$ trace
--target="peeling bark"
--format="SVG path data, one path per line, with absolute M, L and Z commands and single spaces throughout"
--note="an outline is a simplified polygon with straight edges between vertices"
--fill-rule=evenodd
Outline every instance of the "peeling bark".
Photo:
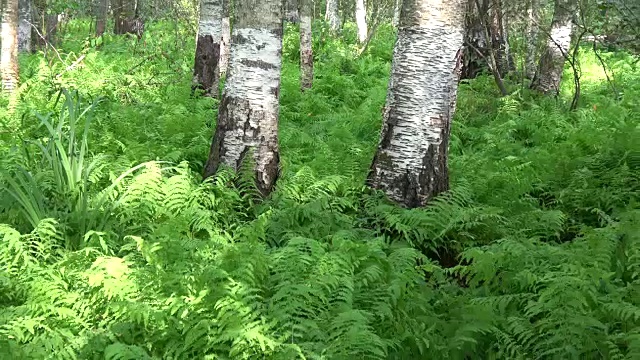
M 394 51 L 394 56 L 378 150 L 372 163 L 367 182 L 372 187 L 383 190 L 391 200 L 410 208 L 423 206 L 437 194 L 449 189 L 448 160 L 448 143 L 451 120 L 455 111 L 457 86 L 462 65 L 462 50 L 464 31 L 465 0 L 404 0 L 397 41 Z
M 300 44 L 301 78 L 301 91 L 312 88 L 313 78 L 313 61 L 312 38 L 312 0 L 300 0 Z
M 31 41 L 32 5 L 30 0 L 19 0 L 19 13 L 18 36 L 18 52 L 31 52 L 32 48 L 31 45 Z
M 325 20 L 329 23 L 330 29 L 335 33 L 339 31 L 341 24 L 341 22 L 338 10 L 339 10 L 339 6 L 338 0 L 327 0 L 326 5 Z
M 230 17 L 230 0 L 223 0 L 223 10 L 221 30 L 220 55 L 219 64 L 221 78 L 225 76 L 227 72 L 229 60 L 229 53 L 231 36 Z
M 222 34 L 222 5 L 220 0 L 202 0 L 200 4 L 200 16 L 195 57 L 194 72 L 194 87 L 205 90 L 205 95 L 218 98 L 218 87 L 220 72 L 219 68 L 220 50 L 220 45 Z
M 364 43 L 367 38 L 368 31 L 366 19 L 366 8 L 363 0 L 356 0 L 355 13 L 356 23 L 358 31 L 358 39 L 360 43 Z
M 4 12 L 2 18 L 2 46 L 0 56 L 0 71 L 2 79 L 2 88 L 9 93 L 13 93 L 17 88 L 19 79 L 18 64 L 17 60 L 18 52 L 18 20 L 19 4 L 18 0 L 6 0 L 4 8 Z
M 547 40 L 546 46 L 539 62 L 538 69 L 534 79 L 531 85 L 531 88 L 548 95 L 558 95 L 566 58 L 568 56 L 571 44 L 572 25 L 572 19 L 576 11 L 574 0 L 556 0 L 550 35 Z
M 212 177 L 221 165 L 226 165 L 237 171 L 240 167 L 246 154 L 253 153 L 252 161 L 258 188 L 265 197 L 272 191 L 279 173 L 278 123 L 283 26 L 281 0 L 237 0 L 236 5 L 236 22 L 232 32 L 230 61 L 228 76 L 220 105 L 216 130 L 212 143 L 208 160 L 204 170 L 204 178 Z

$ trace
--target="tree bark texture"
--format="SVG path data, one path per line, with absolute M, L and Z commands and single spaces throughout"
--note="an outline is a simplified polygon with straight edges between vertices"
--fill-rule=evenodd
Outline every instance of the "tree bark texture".
M 372 163 L 367 182 L 372 187 L 383 190 L 391 200 L 410 208 L 423 206 L 438 193 L 449 189 L 448 161 L 448 143 L 451 120 L 455 111 L 457 87 L 462 65 L 462 50 L 464 31 L 465 0 L 404 0 L 397 41 L 395 46 L 392 68 L 378 149 Z
M 502 0 L 492 0 L 491 11 L 491 27 L 490 36 L 491 34 L 492 47 L 496 63 L 498 72 L 503 78 L 513 69 L 514 62 L 509 51 L 509 45 L 506 26 L 504 20 L 504 12 Z
M 222 34 L 222 5 L 221 0 L 201 0 L 200 5 L 200 16 L 196 47 L 194 71 L 194 86 L 204 90 L 206 95 L 211 97 L 218 98 L 218 87 L 220 71 L 219 67 L 220 51 L 220 45 Z
M 515 65 L 509 50 L 509 46 L 502 11 L 502 2 L 498 0 L 469 0 L 467 4 L 465 41 L 464 64 L 462 74 L 462 79 L 469 79 L 474 78 L 489 66 L 494 75 L 499 75 L 498 80 L 504 77 Z
M 366 9 L 365 5 L 364 0 L 356 0 L 355 7 L 355 13 L 356 23 L 358 31 L 358 39 L 360 43 L 364 43 L 367 38 L 368 31 L 366 19 Z
M 568 56 L 571 44 L 572 24 L 572 19 L 575 13 L 575 0 L 556 0 L 554 8 L 554 13 L 551 26 L 551 30 L 538 65 L 538 69 L 530 88 L 548 95 L 558 95 L 564 67 L 565 61 Z
M 132 0 L 116 0 L 113 5 L 113 11 L 115 24 L 114 25 L 114 34 L 119 35 L 124 34 L 130 32 L 128 24 L 134 19 L 135 13 L 135 7 L 136 3 Z
M 312 87 L 314 71 L 313 68 L 312 32 L 312 17 L 313 5 L 312 0 L 300 0 L 300 55 L 301 77 L 301 92 Z
M 400 19 L 401 8 L 402 4 L 402 0 L 395 0 L 394 11 L 392 23 L 394 27 L 397 27 L 399 25 Z
M 230 0 L 223 0 L 223 10 L 221 29 L 220 56 L 219 64 L 220 72 L 220 77 L 226 76 L 229 60 L 229 53 L 231 36 L 230 17 Z
M 96 7 L 96 36 L 102 36 L 106 30 L 106 26 L 108 10 L 108 0 L 97 0 Z
M 299 6 L 299 1 L 301 0 L 284 0 L 285 10 L 284 18 L 287 22 L 294 23 L 298 23 L 300 20 L 300 15 L 298 10 Z
M 56 43 L 56 36 L 58 28 L 59 21 L 58 14 L 47 14 L 45 17 L 46 34 L 45 37 L 48 44 L 55 45 Z
M 326 6 L 325 19 L 329 24 L 330 29 L 335 33 L 339 31 L 341 24 L 341 20 L 339 14 L 339 0 L 326 0 Z
M 540 12 L 539 5 L 540 7 L 539 0 L 530 0 L 527 12 L 527 22 L 526 47 L 525 70 L 525 76 L 529 79 L 533 79 L 536 71 L 536 61 L 537 53 L 539 17 Z
M 18 52 L 31 52 L 32 49 L 31 44 L 31 35 L 32 30 L 31 26 L 32 20 L 32 7 L 31 0 L 19 0 L 19 13 L 18 36 Z
M 263 195 L 269 194 L 273 189 L 279 173 L 278 121 L 279 111 L 280 76 L 282 61 L 283 14 L 281 0 L 237 0 L 235 11 L 235 23 L 232 31 L 231 50 L 228 76 L 219 109 L 217 126 L 204 172 L 204 178 L 214 175 L 221 165 L 226 165 L 237 171 L 248 154 L 253 153 L 252 163 L 256 178 L 256 185 Z
M 5 0 L 4 12 L 2 18 L 2 46 L 0 56 L 0 70 L 2 78 L 2 86 L 3 90 L 12 93 L 18 87 L 19 75 L 17 58 L 18 52 L 18 24 L 19 0 Z

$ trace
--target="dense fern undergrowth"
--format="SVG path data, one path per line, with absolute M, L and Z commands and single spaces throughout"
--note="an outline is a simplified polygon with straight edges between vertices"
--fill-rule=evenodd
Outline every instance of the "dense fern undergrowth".
M 513 84 L 512 95 L 499 99 L 490 76 L 461 83 L 450 149 L 452 189 L 424 209 L 404 210 L 387 203 L 363 184 L 378 138 L 394 39 L 393 29 L 382 26 L 367 52 L 356 60 L 355 30 L 348 25 L 341 40 L 332 39 L 318 23 L 314 39 L 316 75 L 313 91 L 299 93 L 297 31 L 289 27 L 284 42 L 280 137 L 283 173 L 276 192 L 266 202 L 256 202 L 249 175 L 224 170 L 215 178 L 202 184 L 200 175 L 215 123 L 215 100 L 190 95 L 193 33 L 168 23 L 147 24 L 146 45 L 110 35 L 97 45 L 84 21 L 68 23 L 59 49 L 20 58 L 22 86 L 16 98 L 2 98 L 0 114 L 0 294 L 0 359 L 636 359 L 640 358 L 640 69 L 637 61 L 621 52 L 602 54 L 614 83 L 607 82 L 601 64 L 589 49 L 581 52 L 582 98 L 577 111 L 566 111 L 572 95 L 570 80 L 558 100 L 541 98 Z

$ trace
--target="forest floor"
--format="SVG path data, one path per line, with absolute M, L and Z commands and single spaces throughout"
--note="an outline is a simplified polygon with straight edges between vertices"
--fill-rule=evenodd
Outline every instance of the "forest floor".
M 202 184 L 200 177 L 215 126 L 217 101 L 191 95 L 194 32 L 168 23 L 148 24 L 144 45 L 131 38 L 107 36 L 96 45 L 86 22 L 72 21 L 62 30 L 59 48 L 20 57 L 22 86 L 16 98 L 0 98 L 0 225 L 0 265 L 0 359 L 42 359 L 52 354 L 61 359 L 323 358 L 472 359 L 639 359 L 640 351 L 640 63 L 624 51 L 601 51 L 611 82 L 590 47 L 580 52 L 582 96 L 577 111 L 568 111 L 574 85 L 567 79 L 557 100 L 531 93 L 515 79 L 507 81 L 511 95 L 502 98 L 489 75 L 461 82 L 450 144 L 451 190 L 424 209 L 404 210 L 385 202 L 379 194 L 363 186 L 378 140 L 395 36 L 391 28 L 382 26 L 365 55 L 356 58 L 355 29 L 348 24 L 341 39 L 332 39 L 321 25 L 314 30 L 315 78 L 312 91 L 299 92 L 298 35 L 289 27 L 284 38 L 280 127 L 282 174 L 276 192 L 266 202 L 256 202 L 248 177 L 243 171 L 234 187 L 227 180 L 235 176 L 225 170 L 213 181 Z

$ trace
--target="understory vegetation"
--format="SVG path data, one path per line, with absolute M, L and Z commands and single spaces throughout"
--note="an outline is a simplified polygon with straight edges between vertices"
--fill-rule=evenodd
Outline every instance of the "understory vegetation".
M 356 27 L 348 23 L 340 40 L 331 37 L 322 22 L 314 26 L 315 79 L 313 89 L 300 93 L 298 34 L 294 27 L 287 28 L 284 43 L 280 130 L 282 168 L 277 190 L 267 201 L 258 201 L 249 175 L 225 170 L 203 183 L 201 175 L 215 125 L 217 101 L 191 94 L 191 72 L 195 45 L 190 31 L 164 22 L 148 23 L 143 40 L 106 35 L 99 43 L 88 35 L 88 21 L 70 21 L 58 50 L 20 57 L 22 85 L 14 98 L 0 98 L 0 305 L 0 359 L 640 359 L 640 62 L 622 51 L 601 52 L 611 83 L 589 45 L 580 52 L 582 95 L 577 111 L 567 111 L 573 93 L 569 66 L 561 96 L 557 100 L 534 94 L 514 81 L 512 95 L 501 98 L 489 74 L 461 84 L 450 144 L 451 189 L 423 209 L 406 210 L 386 202 L 381 194 L 363 186 L 379 135 L 395 36 L 392 26 L 381 26 L 366 52 L 357 58 Z

